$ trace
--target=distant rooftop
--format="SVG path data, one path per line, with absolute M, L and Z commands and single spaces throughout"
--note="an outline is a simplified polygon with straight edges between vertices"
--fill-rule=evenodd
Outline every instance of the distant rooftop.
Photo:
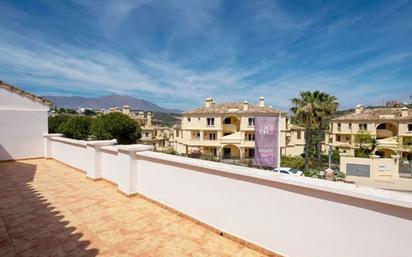
M 357 121 L 365 120 L 369 121 L 380 120 L 412 120 L 412 109 L 407 109 L 408 115 L 406 116 L 402 116 L 402 108 L 376 108 L 374 109 L 366 109 L 358 113 L 355 112 L 343 115 L 333 119 L 334 121 L 359 120 Z
M 218 104 L 218 103 L 213 104 L 209 107 L 203 107 L 191 110 L 192 111 L 183 112 L 183 115 L 188 114 L 202 114 L 215 113 L 219 114 L 234 113 L 251 113 L 272 114 L 278 114 L 282 113 L 281 111 L 272 107 L 268 106 L 261 107 L 261 106 L 253 104 L 248 103 L 248 107 L 245 111 L 244 107 L 243 109 L 244 103 L 234 102 L 225 102 L 227 103 L 222 103 Z

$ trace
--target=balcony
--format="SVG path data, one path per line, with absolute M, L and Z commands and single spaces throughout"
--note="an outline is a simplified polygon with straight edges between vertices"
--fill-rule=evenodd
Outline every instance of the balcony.
M 381 139 L 382 138 L 386 138 L 395 136 L 395 134 L 392 130 L 386 129 L 377 129 L 376 132 L 376 137 Z
M 0 222 L 0 228 L 2 239 L 10 237 L 10 241 L 1 241 L 0 256 L 66 256 L 178 256 L 188 256 L 192 253 L 200 252 L 205 256 L 213 256 L 217 252 L 230 256 L 265 256 L 253 250 L 233 241 L 224 238 L 202 226 L 191 221 L 142 197 L 126 198 L 116 192 L 116 187 L 106 182 L 93 182 L 73 168 L 69 167 L 54 160 L 37 159 L 27 161 L 0 163 L 0 213 L 4 224 Z
M 240 132 L 237 132 L 235 133 L 221 137 L 220 142 L 223 144 L 237 144 L 241 143 L 242 139 L 241 134 Z
M 4 239 L 0 251 L 22 256 L 26 255 L 123 256 L 279 256 L 356 256 L 361 252 L 363 256 L 408 256 L 410 252 L 409 245 L 412 234 L 412 195 L 395 192 L 389 192 L 347 184 L 302 177 L 288 176 L 267 171 L 152 152 L 148 146 L 136 145 L 115 145 L 113 141 L 85 141 L 66 139 L 56 135 L 45 135 L 44 159 L 0 163 L 0 211 L 1 219 L 0 228 Z M 347 238 L 351 238 L 351 244 L 345 248 L 341 245 Z M 376 224 L 382 225 L 375 231 Z
M 234 133 L 235 132 L 239 131 L 238 126 L 234 124 L 223 124 L 223 131 L 228 132 Z

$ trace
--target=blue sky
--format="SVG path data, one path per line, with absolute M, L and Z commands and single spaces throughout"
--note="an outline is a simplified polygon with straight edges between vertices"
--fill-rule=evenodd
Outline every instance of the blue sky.
M 412 93 L 412 1 L 354 1 L 250 0 L 239 1 L 201 0 L 157 0 L 109 1 L 69 0 L 65 1 L 45 0 L 40 1 L 0 0 L 0 79 L 41 95 L 79 95 L 89 97 L 111 94 L 123 94 L 147 99 L 165 107 L 179 108 L 184 110 L 201 105 L 204 99 L 210 96 L 219 101 L 244 101 L 256 102 L 260 95 L 265 96 L 267 103 L 284 110 L 290 109 L 290 100 L 303 90 L 323 90 L 338 97 L 342 108 L 352 107 L 357 104 L 381 104 L 384 99 L 395 99 L 407 101 Z

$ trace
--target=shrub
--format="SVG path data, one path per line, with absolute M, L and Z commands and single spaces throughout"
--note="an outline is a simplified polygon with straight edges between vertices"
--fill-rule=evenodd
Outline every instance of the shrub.
M 171 148 L 165 150 L 161 150 L 158 152 L 160 152 L 173 155 L 178 155 L 178 152 L 175 150 Z
M 356 152 L 355 150 L 355 157 L 364 158 L 368 158 L 371 153 L 370 149 L 369 149 L 365 147 L 361 146 Z
M 63 123 L 67 121 L 70 117 L 69 115 L 60 114 L 55 116 L 50 116 L 48 119 L 48 132 L 51 133 L 60 133 L 58 130 L 59 126 Z
M 315 169 L 311 169 L 311 168 L 309 169 L 304 171 L 304 174 L 306 177 L 321 178 L 323 177 L 321 176 L 319 171 Z
M 281 159 L 281 166 L 283 167 L 287 167 L 296 168 L 300 169 L 304 167 L 304 158 L 303 158 L 299 156 L 282 156 Z
M 346 175 L 345 173 L 339 171 L 335 171 L 335 181 L 343 181 L 345 179 Z
M 134 144 L 141 136 L 141 131 L 139 126 L 136 121 L 135 121 L 128 116 L 121 113 L 111 113 L 104 115 L 100 116 L 94 119 L 91 125 L 91 134 L 94 139 L 101 140 L 116 139 L 119 144 Z
M 57 131 L 63 134 L 65 137 L 75 139 L 84 140 L 88 139 L 90 129 L 91 119 L 90 117 L 82 116 L 72 116 L 66 121 L 60 124 Z

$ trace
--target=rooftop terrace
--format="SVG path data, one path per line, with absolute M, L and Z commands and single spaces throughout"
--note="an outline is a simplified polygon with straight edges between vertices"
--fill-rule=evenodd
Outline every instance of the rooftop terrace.
M 53 160 L 38 159 L 25 161 L 0 163 L 0 256 L 144 256 L 265 256 L 238 243 L 221 236 L 206 228 L 142 198 L 137 196 L 128 198 L 116 192 L 116 187 L 104 181 L 94 182 L 85 178 L 85 174 Z

